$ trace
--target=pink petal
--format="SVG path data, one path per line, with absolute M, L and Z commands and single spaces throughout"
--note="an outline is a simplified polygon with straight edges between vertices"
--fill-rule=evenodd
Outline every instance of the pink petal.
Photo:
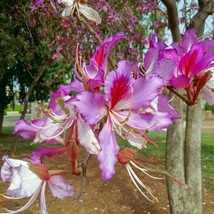
M 81 115 L 85 122 L 89 123 L 90 124 L 95 124 L 99 122 L 103 117 L 103 116 L 107 114 L 107 110 L 105 106 L 106 102 L 103 96 L 104 95 L 98 94 L 100 93 L 93 94 L 86 91 L 82 93 L 77 95 L 77 101 L 73 103 L 77 106 Z
M 187 30 L 184 34 L 183 38 L 182 39 L 182 45 L 184 49 L 184 52 L 188 52 L 193 44 L 199 43 L 198 42 L 198 40 L 193 29 L 189 29 L 191 30 Z
M 100 167 L 102 171 L 102 175 L 104 180 L 108 180 L 109 179 L 115 174 L 115 170 L 114 167 L 117 162 L 117 156 L 116 156 L 119 151 L 119 147 L 114 133 L 112 129 L 112 127 L 110 119 L 108 119 L 101 132 L 100 131 L 99 140 L 102 151 L 98 154 L 98 159 L 100 162 Z
M 70 93 L 72 91 L 74 91 L 81 92 L 85 90 L 83 85 L 82 82 L 81 82 L 78 80 L 73 80 L 70 84 L 66 85 L 60 85 L 58 90 L 64 90 L 66 93 L 66 95 Z
M 38 130 L 39 129 L 34 126 L 32 126 L 32 124 L 36 124 L 34 125 L 42 127 L 45 123 L 45 120 L 43 119 L 37 119 L 30 122 L 28 122 L 22 119 L 23 120 L 19 120 L 16 124 L 14 128 L 14 133 L 17 133 L 24 138 L 33 138 L 35 137 Z
M 182 72 L 181 73 L 191 78 L 192 74 L 195 74 L 201 71 L 201 68 L 199 68 L 198 63 L 200 62 L 201 66 L 203 64 L 204 66 L 203 57 L 203 53 L 204 51 L 202 46 L 198 44 L 194 44 L 191 48 L 189 52 L 186 55 L 181 58 L 178 69 Z
M 31 156 L 31 160 L 33 160 L 33 162 L 38 164 L 42 162 L 42 161 L 45 156 L 50 157 L 54 156 L 55 155 L 64 153 L 66 151 L 66 147 L 58 148 L 50 148 L 43 146 L 41 146 L 41 147 L 33 152 Z
M 172 77 L 170 81 L 169 80 L 170 85 L 171 85 L 175 88 L 185 88 L 189 85 L 190 81 L 190 77 L 189 79 L 186 75 L 180 75 L 177 77 Z
M 202 91 L 203 96 L 206 101 L 210 106 L 214 106 L 214 94 L 211 90 L 206 87 L 204 87 Z
M 118 63 L 118 67 L 116 71 L 114 71 L 110 72 L 105 81 L 105 91 L 106 99 L 111 102 L 110 107 L 110 108 L 115 110 L 116 109 L 126 108 L 130 109 L 130 105 L 131 93 L 132 93 L 131 88 L 131 84 L 132 84 L 134 80 L 132 76 L 133 75 L 132 70 L 133 72 L 133 64 L 128 61 L 121 61 Z
M 148 73 L 152 72 L 157 62 L 159 53 L 159 49 L 157 48 L 150 48 L 146 53 L 144 59 L 144 67 L 146 71 L 146 73 Z
M 48 182 L 48 184 L 52 193 L 53 196 L 61 199 L 68 198 L 72 197 L 74 193 L 74 188 L 71 184 L 67 183 L 67 181 L 62 177 L 58 175 L 54 175 L 56 176 L 51 176 Z
M 158 111 L 168 113 L 171 119 L 180 119 L 181 116 L 179 115 L 178 114 L 176 110 L 169 104 L 169 100 L 163 95 L 161 93 L 158 97 Z
M 147 107 L 151 102 L 156 97 L 159 95 L 160 91 L 164 85 L 164 82 L 162 78 L 161 78 L 157 75 L 147 75 L 143 78 L 140 78 L 136 80 L 133 86 L 134 93 L 133 94 L 132 108 L 134 109 L 138 109 Z

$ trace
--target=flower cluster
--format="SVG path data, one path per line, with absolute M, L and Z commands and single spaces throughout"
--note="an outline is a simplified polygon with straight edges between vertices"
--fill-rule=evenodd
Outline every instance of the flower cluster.
M 164 43 L 160 42 L 156 42 L 154 35 L 150 42 L 150 48 L 146 54 L 145 59 L 145 68 L 149 74 L 156 65 L 156 60 L 168 59 L 176 64 L 176 65 L 172 73 L 167 68 L 164 73 L 160 74 L 166 81 L 169 89 L 173 89 L 182 88 L 186 90 L 186 96 L 182 99 L 189 105 L 194 105 L 197 101 L 198 97 L 201 92 L 209 105 L 214 105 L 214 96 L 212 92 L 214 86 L 212 81 L 208 81 L 212 79 L 212 73 L 211 69 L 214 65 L 213 61 L 214 59 L 214 42 L 211 40 L 206 40 L 202 41 L 198 40 L 194 33 L 194 30 L 187 30 L 182 39 L 182 43 L 173 42 L 170 47 Z
M 197 101 L 198 96 L 202 91 L 210 104 L 214 104 L 214 97 L 211 91 L 204 87 L 208 82 L 212 75 L 209 68 L 213 67 L 214 53 L 214 41 L 199 41 L 195 36 L 193 30 L 185 32 L 181 45 L 174 43 L 170 46 L 156 40 L 156 36 L 151 37 L 149 50 L 146 52 L 142 67 L 127 60 L 122 60 L 110 66 L 109 54 L 111 50 L 117 43 L 126 38 L 122 33 L 118 33 L 106 39 L 96 49 L 88 64 L 82 62 L 77 50 L 76 62 L 74 68 L 76 79 L 67 85 L 60 85 L 56 92 L 51 93 L 47 111 L 40 102 L 40 105 L 46 117 L 30 121 L 21 120 L 15 125 L 14 132 L 25 138 L 32 138 L 34 143 L 46 143 L 34 152 L 28 160 L 19 160 L 11 159 L 7 156 L 2 157 L 4 162 L 1 172 L 2 180 L 11 182 L 5 196 L 8 200 L 26 197 L 31 197 L 28 203 L 17 211 L 7 210 L 12 213 L 25 211 L 33 202 L 41 191 L 41 212 L 46 214 L 45 195 L 45 188 L 48 183 L 53 196 L 60 198 L 72 197 L 74 191 L 73 185 L 67 183 L 61 175 L 71 172 L 76 175 L 81 174 L 82 170 L 78 164 L 79 148 L 83 147 L 90 155 L 96 155 L 99 162 L 103 180 L 107 180 L 113 177 L 115 173 L 115 165 L 119 163 L 125 165 L 132 180 L 142 194 L 144 194 L 141 188 L 148 190 L 133 171 L 131 165 L 135 167 L 146 174 L 149 169 L 145 169 L 139 164 L 132 160 L 136 151 L 129 149 L 121 150 L 117 140 L 117 136 L 127 141 L 127 148 L 130 144 L 138 150 L 146 149 L 148 143 L 155 144 L 148 137 L 146 133 L 161 130 L 166 130 L 173 121 L 180 118 L 176 111 L 171 105 L 164 92 L 168 87 L 172 92 L 176 88 L 184 88 L 187 93 L 186 103 L 192 105 Z M 72 169 L 64 170 L 48 170 L 44 157 L 50 158 L 63 153 L 67 153 L 67 159 Z M 91 11 L 96 17 L 96 14 L 81 1 L 71 1 L 59 0 L 58 2 L 65 5 L 64 16 L 73 14 L 76 9 L 88 18 Z M 44 1 L 37 1 L 41 5 Z M 150 191 L 149 196 L 153 197 Z

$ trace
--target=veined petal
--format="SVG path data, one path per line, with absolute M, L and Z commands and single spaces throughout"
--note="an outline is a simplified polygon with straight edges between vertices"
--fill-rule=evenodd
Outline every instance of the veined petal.
M 157 72 L 160 76 L 161 77 L 162 77 L 165 82 L 165 83 L 169 83 L 167 82 L 172 78 L 174 69 L 175 69 L 176 63 L 169 59 L 164 59 L 159 62 L 155 68 L 155 72 Z
M 98 159 L 100 163 L 100 167 L 102 171 L 102 175 L 104 180 L 108 180 L 109 179 L 115 174 L 115 170 L 114 167 L 117 162 L 117 153 L 119 152 L 119 148 L 114 132 L 113 132 L 111 123 L 110 119 L 108 119 L 102 130 L 99 135 L 99 140 L 102 151 L 98 154 Z
M 100 93 L 93 94 L 86 91 L 82 93 L 77 95 L 77 100 L 78 101 L 74 102 L 77 107 L 78 108 L 81 115 L 85 122 L 89 123 L 90 124 L 95 124 L 101 120 L 107 113 L 107 110 L 105 106 L 106 102 L 103 96 L 104 95 L 98 94 Z
M 146 53 L 144 59 L 144 67 L 146 71 L 146 73 L 149 73 L 153 71 L 158 59 L 159 51 L 159 49 L 157 48 L 150 48 Z
M 139 149 L 144 149 L 147 142 L 142 136 L 133 134 L 131 133 L 130 132 L 127 136 L 127 139 L 130 144 L 135 147 Z
M 198 40 L 193 29 L 189 29 L 191 30 L 187 30 L 184 34 L 184 35 L 182 39 L 182 45 L 184 49 L 184 52 L 188 52 L 192 46 L 194 44 L 198 43 Z
M 78 138 L 80 142 L 81 145 L 91 154 L 95 154 L 97 155 L 100 151 L 101 150 L 98 141 L 95 136 L 90 126 L 84 122 L 80 117 L 77 122 L 78 134 Z
M 74 4 L 74 0 L 57 0 L 57 1 L 60 5 L 61 3 L 66 6 L 72 6 Z
M 163 95 L 161 93 L 158 97 L 158 111 L 168 113 L 170 117 L 174 120 L 175 119 L 180 119 L 180 115 L 178 115 L 177 111 L 169 104 L 169 100 Z
M 142 118 L 145 122 L 144 126 L 145 126 L 146 129 L 153 131 L 162 130 L 168 128 L 169 125 L 172 124 L 173 120 L 169 115 L 168 113 L 162 112 L 157 112 L 156 114 L 152 114 L 148 113 L 142 114 Z
M 110 72 L 107 77 L 105 83 L 105 92 L 106 98 L 111 104 L 110 108 L 116 110 L 118 110 L 122 108 L 127 109 L 129 109 L 131 104 L 132 93 L 132 89 L 131 87 L 134 80 L 132 77 L 132 72 L 133 64 L 132 64 L 128 61 L 120 61 L 120 63 L 118 63 L 118 69 L 115 71 Z
M 106 74 L 107 70 L 107 61 L 110 50 L 113 47 L 118 43 L 120 39 L 125 38 L 125 36 L 121 33 L 116 33 L 115 35 L 108 38 L 104 40 L 102 44 L 98 47 L 97 47 L 95 52 L 92 57 L 90 61 L 90 64 L 83 67 L 83 70 L 85 74 L 87 80 L 92 89 L 97 86 L 103 85 L 104 81 L 104 75 Z
M 186 88 L 189 84 L 191 79 L 187 76 L 185 75 L 180 75 L 176 77 L 172 77 L 169 82 L 170 84 L 171 85 L 175 88 Z
M 65 7 L 65 8 L 62 13 L 62 17 L 64 17 L 72 15 L 72 12 L 73 6 L 69 6 Z
M 45 120 L 43 119 L 38 119 L 28 122 L 27 121 L 22 119 L 23 120 L 19 120 L 16 124 L 14 128 L 14 133 L 17 133 L 24 138 L 33 138 L 35 137 L 38 130 L 39 129 L 34 126 L 32 126 L 32 124 L 36 124 L 36 126 L 43 126 L 45 124 Z
M 82 4 L 79 4 L 79 12 L 81 13 L 87 18 L 92 21 L 96 22 L 98 24 L 102 23 L 101 22 L 101 18 L 98 12 L 92 8 Z
M 205 86 L 202 90 L 202 92 L 203 96 L 206 101 L 210 106 L 214 106 L 214 94 L 211 90 L 206 87 Z
M 41 189 L 40 198 L 40 208 L 41 214 L 47 214 L 46 200 L 45 195 L 45 191 L 47 182 L 44 182 Z
M 45 156 L 50 157 L 54 156 L 55 155 L 64 153 L 66 151 L 66 147 L 58 148 L 50 148 L 43 146 L 41 146 L 41 147 L 33 152 L 31 156 L 31 161 L 32 159 L 34 163 L 40 164 Z
M 4 182 L 7 181 L 11 181 L 11 177 L 13 173 L 13 168 L 19 168 L 21 164 L 22 165 L 28 166 L 27 165 L 27 163 L 25 161 L 13 159 L 10 158 L 6 155 L 5 154 L 2 158 L 2 159 L 4 162 L 4 163 L 1 169 L 1 177 Z
M 77 80 L 73 80 L 70 84 L 66 85 L 60 85 L 58 90 L 63 90 L 67 93 L 65 94 L 69 94 L 71 91 L 75 91 L 80 92 L 85 91 L 84 86 L 80 81 L 76 79 Z
M 151 102 L 153 99 L 159 95 L 160 91 L 164 85 L 164 82 L 162 78 L 157 75 L 147 75 L 143 78 L 141 78 L 137 79 L 133 85 L 133 91 L 134 89 L 132 105 L 132 109 L 138 109 L 147 107 Z
M 29 167 L 24 167 L 26 166 L 21 165 L 20 170 L 20 176 L 22 180 L 22 191 L 24 191 L 25 192 L 27 197 L 28 197 L 34 194 L 34 191 L 35 193 L 37 189 L 41 187 L 41 185 L 43 182 L 38 176 L 29 169 Z
M 67 183 L 67 181 L 62 177 L 58 175 L 53 175 L 55 176 L 51 176 L 50 181 L 49 179 L 48 184 L 52 193 L 53 196 L 62 199 L 72 197 L 74 193 L 74 188 L 71 184 Z
M 201 71 L 201 70 L 197 65 L 199 61 L 202 65 L 203 63 L 203 57 L 204 51 L 202 46 L 198 44 L 194 44 L 191 48 L 189 52 L 186 55 L 181 58 L 179 65 L 179 71 L 181 71 L 181 72 L 189 77 L 190 77 L 194 74 L 196 74 Z

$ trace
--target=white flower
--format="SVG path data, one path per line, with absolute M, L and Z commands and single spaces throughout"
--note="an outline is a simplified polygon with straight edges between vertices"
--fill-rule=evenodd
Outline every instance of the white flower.
M 1 176 L 3 181 L 9 181 L 10 185 L 6 192 L 5 198 L 10 199 L 20 199 L 26 197 L 31 197 L 30 199 L 24 206 L 17 210 L 10 210 L 6 209 L 7 212 L 12 213 L 16 213 L 24 211 L 31 206 L 39 194 L 40 192 L 40 208 L 42 214 L 47 214 L 45 198 L 45 192 L 46 184 L 48 183 L 52 193 L 54 197 L 62 198 L 71 197 L 74 192 L 73 186 L 67 183 L 60 175 L 50 176 L 48 170 L 47 165 L 43 164 L 34 164 L 26 161 L 14 159 L 10 159 L 6 154 L 3 158 L 4 163 L 1 170 Z
M 65 8 L 62 13 L 62 15 L 63 17 L 73 15 L 73 14 L 76 9 L 78 14 L 80 13 L 84 15 L 87 18 L 92 21 L 97 22 L 95 23 L 100 24 L 101 22 L 101 18 L 98 12 L 92 8 L 87 6 L 86 4 L 83 4 L 77 1 L 73 0 L 58 0 L 59 5 L 60 4 L 62 4 L 66 7 Z

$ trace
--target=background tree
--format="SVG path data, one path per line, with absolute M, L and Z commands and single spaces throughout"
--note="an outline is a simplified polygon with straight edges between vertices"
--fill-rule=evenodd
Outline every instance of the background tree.
M 185 142 L 183 139 L 183 127 L 182 118 L 180 121 L 176 121 L 167 131 L 167 140 L 166 163 L 166 167 L 169 172 L 177 175 L 180 180 L 188 184 L 188 189 L 185 190 L 174 184 L 169 180 L 167 180 L 169 197 L 171 212 L 174 213 L 202 213 L 202 192 L 201 169 L 201 103 L 199 98 L 198 103 L 193 106 L 187 106 L 186 123 L 186 129 Z M 213 1 L 198 1 L 199 8 L 197 14 L 193 18 L 191 17 L 189 28 L 194 28 L 197 36 L 200 37 L 203 35 L 206 18 L 214 12 L 213 9 L 214 4 Z M 173 41 L 181 42 L 181 35 L 179 27 L 179 19 L 176 1 L 172 0 L 162 0 L 167 9 L 169 27 L 172 33 Z M 172 102 L 178 111 L 182 114 L 183 108 L 182 101 L 177 98 L 172 101 Z
M 89 34 L 89 30 L 86 25 L 79 20 L 75 16 L 64 19 L 60 16 L 61 6 L 57 4 L 57 14 L 53 7 L 51 7 L 49 1 L 45 1 L 41 7 L 32 11 L 30 5 L 30 1 L 1 1 L 0 6 L 2 32 L 1 30 L 2 46 L 1 67 L 0 72 L 2 80 L 1 86 L 3 90 L 6 86 L 10 86 L 9 82 L 13 80 L 20 85 L 20 99 L 24 101 L 24 110 L 20 118 L 24 118 L 27 110 L 29 100 L 44 99 L 48 96 L 48 91 L 56 89 L 57 82 L 68 83 L 71 78 L 71 70 L 74 64 L 76 55 L 75 44 L 80 43 L 80 53 L 83 57 L 83 60 L 87 63 L 99 42 L 94 34 Z M 123 32 L 127 35 L 127 40 L 120 43 L 115 51 L 112 51 L 112 57 L 123 59 L 128 58 L 135 62 L 140 61 L 143 54 L 143 50 L 148 41 L 148 34 L 155 32 L 153 29 L 153 23 L 149 24 L 148 19 L 153 18 L 155 21 L 155 16 L 153 11 L 157 6 L 154 4 L 150 4 L 139 1 L 126 1 L 124 6 L 124 1 L 111 1 L 107 2 L 101 1 L 90 1 L 91 5 L 100 12 L 103 18 L 102 24 L 99 26 L 93 23 L 90 23 L 97 35 L 101 40 L 119 31 Z M 6 99 L 6 91 L 2 90 L 1 100 L 0 123 L 0 130 L 2 130 L 3 114 L 4 110 L 10 102 L 10 99 Z M 156 29 L 162 28 L 160 24 Z M 142 18 L 142 13 L 147 15 Z M 7 69 L 7 75 L 4 75 Z

